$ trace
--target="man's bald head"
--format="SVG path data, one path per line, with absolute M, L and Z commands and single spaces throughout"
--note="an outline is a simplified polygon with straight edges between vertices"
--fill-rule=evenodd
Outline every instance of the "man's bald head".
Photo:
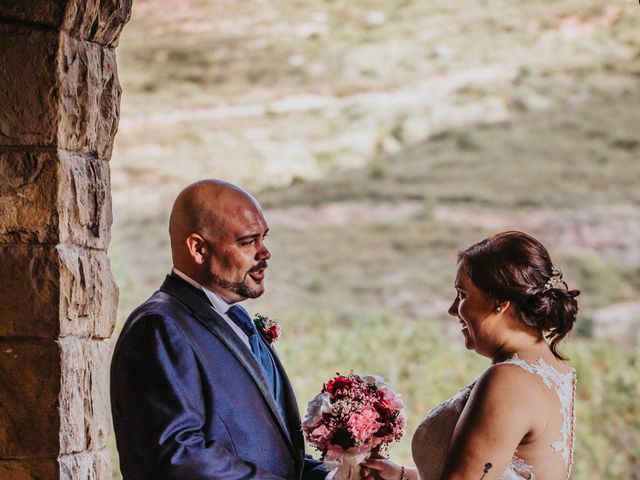
M 221 180 L 208 179 L 193 183 L 181 191 L 174 203 L 169 222 L 169 233 L 171 241 L 172 255 L 177 253 L 183 248 L 187 248 L 183 241 L 192 233 L 199 233 L 215 238 L 222 227 L 221 223 L 228 215 L 232 215 L 249 204 L 259 210 L 262 210 L 256 200 L 247 192 L 235 185 Z
M 256 252 L 254 257 L 271 256 L 261 242 L 268 229 L 259 204 L 251 195 L 239 187 L 220 180 L 208 179 L 191 184 L 182 191 L 175 200 L 169 222 L 169 230 L 174 267 L 202 284 L 211 281 L 211 268 L 218 268 L 222 271 L 228 268 L 234 268 L 231 261 L 244 255 L 238 247 L 244 236 L 258 237 L 264 251 Z M 252 269 L 258 263 L 249 265 Z M 256 262 L 265 260 L 261 258 Z

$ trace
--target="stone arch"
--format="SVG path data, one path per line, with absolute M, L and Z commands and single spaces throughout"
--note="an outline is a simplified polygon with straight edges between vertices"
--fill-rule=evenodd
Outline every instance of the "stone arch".
M 108 391 L 109 338 L 115 324 L 118 292 L 110 270 L 106 251 L 110 240 L 111 212 L 109 161 L 118 124 L 120 92 L 114 51 L 121 31 L 130 16 L 132 0 L 0 0 L 0 479 L 111 479 L 108 445 L 110 418 Z

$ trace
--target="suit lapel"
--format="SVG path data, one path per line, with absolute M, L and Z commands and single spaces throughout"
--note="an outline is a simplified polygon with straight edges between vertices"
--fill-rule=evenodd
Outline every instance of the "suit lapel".
M 281 377 L 287 403 L 287 410 L 289 433 L 292 440 L 298 453 L 295 461 L 300 462 L 300 468 L 302 468 L 302 464 L 304 460 L 304 439 L 300 427 L 301 421 L 296 397 L 289 379 L 279 358 L 276 352 L 270 344 L 266 340 L 261 331 L 260 333 L 271 352 Z
M 283 436 L 297 461 L 299 455 L 285 422 L 276 404 L 270 389 L 262 373 L 261 368 L 254 356 L 248 351 L 246 346 L 238 336 L 227 323 L 212 307 L 205 293 L 201 290 L 194 287 L 175 275 L 168 275 L 160 289 L 165 292 L 175 297 L 188 307 L 193 312 L 195 317 L 211 331 L 230 351 L 247 372 L 258 388 L 282 432 Z M 284 370 L 278 359 L 276 360 L 277 366 L 282 374 Z M 288 379 L 284 382 L 287 389 L 291 389 Z M 287 375 L 281 375 L 284 381 Z

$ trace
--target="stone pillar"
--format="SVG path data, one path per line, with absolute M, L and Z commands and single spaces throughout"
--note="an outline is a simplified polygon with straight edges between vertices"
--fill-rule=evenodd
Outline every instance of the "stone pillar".
M 120 93 L 114 52 L 120 32 L 130 16 L 131 0 L 0 0 L 0 479 L 111 479 L 108 445 L 110 418 L 108 387 L 109 348 L 105 341 L 111 334 L 115 323 L 118 292 L 109 268 L 107 249 L 110 240 L 111 212 L 109 161 L 118 122 Z

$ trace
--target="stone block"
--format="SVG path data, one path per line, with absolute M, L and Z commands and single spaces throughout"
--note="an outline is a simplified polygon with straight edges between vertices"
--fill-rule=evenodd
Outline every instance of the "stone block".
M 4 339 L 0 340 L 0 400 L 0 456 L 6 458 L 58 456 L 105 449 L 108 444 L 110 425 L 110 410 L 108 393 L 110 348 L 107 342 L 71 337 L 45 342 Z
M 10 460 L 0 460 L 0 479 L 7 480 L 46 480 L 59 478 L 59 473 L 60 469 L 57 458 L 49 459 L 32 459 Z
M 113 48 L 117 45 L 119 36 L 125 24 L 129 21 L 131 14 L 132 0 L 69 0 L 65 13 L 65 17 L 61 28 L 69 33 L 72 37 L 93 42 Z
M 118 78 L 114 51 L 91 42 L 75 40 L 65 33 L 34 30 L 0 23 L 0 65 L 12 65 L 0 74 L 0 145 L 15 146 L 21 145 L 54 146 L 71 151 L 93 155 L 105 160 L 110 159 L 114 137 L 117 130 L 121 89 Z
M 32 151 L 0 150 L 0 176 L 3 180 L 0 184 L 0 243 L 56 243 L 58 238 L 58 215 L 56 207 L 57 203 L 59 178 L 55 151 Z
M 0 278 L 11 279 L 6 282 L 0 282 L 0 337 L 34 337 L 54 339 L 61 335 L 100 338 L 109 338 L 115 324 L 118 296 L 118 290 L 109 268 L 109 262 L 105 252 L 81 249 L 62 245 L 56 246 L 0 245 Z
M 62 32 L 58 59 L 60 108 L 59 123 L 57 133 L 57 143 L 59 147 L 70 151 L 93 154 L 102 160 L 109 160 L 118 123 L 121 88 L 118 80 L 115 53 L 94 43 L 77 40 Z
M 93 452 L 93 469 L 95 476 L 96 480 L 112 480 L 112 468 L 111 470 L 112 462 L 111 453 L 109 449 L 104 449 L 104 450 Z M 73 476 L 72 478 L 68 480 L 73 480 Z
M 60 163 L 59 178 L 60 185 L 59 194 L 60 242 L 93 248 L 106 249 L 110 241 L 110 230 L 112 222 L 110 172 L 108 163 L 89 156 L 60 151 L 59 156 Z
M 77 336 L 99 338 L 109 338 L 114 328 L 117 316 L 118 289 L 111 273 L 109 262 L 106 252 L 78 249 L 66 246 L 58 245 L 57 250 L 59 256 L 60 274 L 60 336 L 66 336 L 73 335 Z
M 100 451 L 61 456 L 60 458 L 42 459 L 0 460 L 0 479 L 5 480 L 51 480 L 55 479 L 66 480 L 112 480 L 109 450 Z
M 112 220 L 109 165 L 91 156 L 71 153 L 61 150 L 57 152 L 51 149 L 28 151 L 12 149 L 0 150 L 0 178 L 5 179 L 0 185 L 0 243 L 18 244 L 23 243 L 68 243 L 91 248 L 106 249 L 109 243 Z
M 6 339 L 0 339 L 0 417 L 0 458 L 11 458 L 58 457 L 60 424 L 59 405 L 61 376 L 61 358 L 59 346 L 53 341 L 44 342 Z
M 34 23 L 44 25 L 56 29 L 61 25 L 67 0 L 31 0 L 27 1 L 5 0 L 0 0 L 0 15 L 5 18 L 27 23 Z
M 81 454 L 61 456 L 59 460 L 60 468 L 60 480 L 112 480 L 110 464 L 110 456 L 108 451 L 98 451 L 96 452 L 89 452 Z
M 6 337 L 17 336 L 24 337 L 57 338 L 59 330 L 60 278 L 58 255 L 55 248 L 23 245 L 0 245 L 0 280 L 0 314 L 0 336 Z
M 119 36 L 125 24 L 129 21 L 131 14 L 132 0 L 29 0 L 28 2 L 11 0 L 0 0 L 0 16 L 7 19 L 27 24 L 32 23 L 58 30 L 65 30 L 72 36 L 76 38 L 90 41 L 113 48 L 117 45 Z
M 42 30 L 33 30 L 18 26 L 0 23 L 0 63 L 3 67 L 0 76 L 0 145 L 53 145 L 56 140 L 58 117 L 58 102 L 56 67 L 59 38 L 59 33 Z M 14 2 L 21 5 L 29 2 Z
M 60 403 L 60 454 L 71 454 L 88 450 L 97 450 L 107 448 L 110 426 L 110 410 L 108 393 L 110 348 L 106 342 L 68 337 L 59 340 L 62 369 Z

